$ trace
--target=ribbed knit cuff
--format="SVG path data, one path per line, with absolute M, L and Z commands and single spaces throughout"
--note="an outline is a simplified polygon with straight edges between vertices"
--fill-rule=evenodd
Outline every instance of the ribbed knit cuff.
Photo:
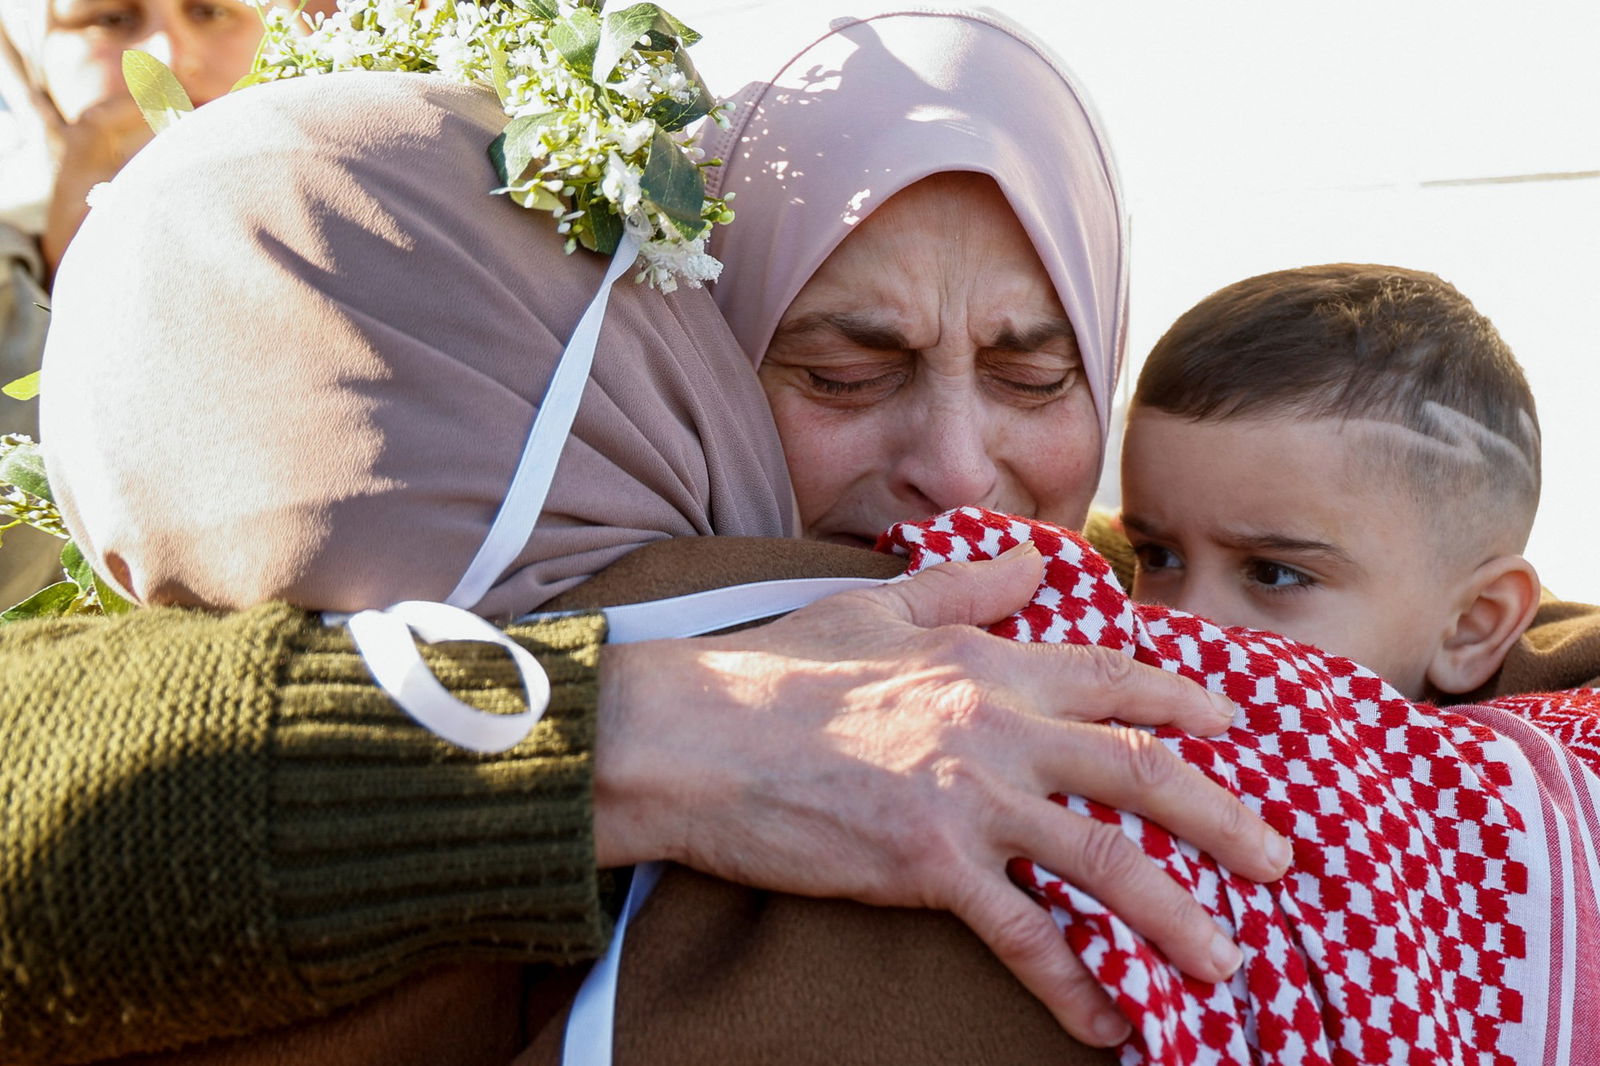
M 599 646 L 604 636 L 604 619 L 593 613 L 517 627 L 511 633 L 539 658 L 551 681 L 551 703 L 529 738 L 506 754 L 480 755 L 453 747 L 412 724 L 375 686 L 345 632 L 309 626 L 292 635 L 280 680 L 280 702 L 273 727 L 271 860 L 280 929 L 293 967 L 317 994 L 348 1002 L 434 961 L 470 957 L 563 962 L 592 957 L 602 949 L 609 929 L 598 896 L 592 829 L 592 761 Z M 482 710 L 512 714 L 525 706 L 519 679 L 504 653 L 477 643 L 424 648 L 430 666 L 448 690 Z
M 380 695 L 345 634 L 280 604 L 223 616 L 169 609 L 140 610 L 117 618 L 72 618 L 0 626 L 0 1004 L 0 1061 L 74 1064 L 295 1023 L 403 980 L 435 961 L 501 957 L 530 961 L 592 957 L 606 938 L 592 854 L 591 781 L 596 673 L 603 621 L 596 615 L 558 619 L 517 630 L 551 676 L 553 701 L 527 741 L 501 756 L 478 756 L 438 742 Z M 469 646 L 425 651 L 448 688 L 486 710 L 521 708 L 520 684 L 500 653 Z

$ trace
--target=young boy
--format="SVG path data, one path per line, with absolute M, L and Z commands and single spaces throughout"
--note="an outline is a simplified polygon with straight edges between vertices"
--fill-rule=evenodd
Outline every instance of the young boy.
M 1243 280 L 1212 294 L 1178 319 L 1152 350 L 1138 381 L 1124 438 L 1122 522 L 1137 554 L 1134 599 L 1166 604 L 1228 624 L 1274 631 L 1365 664 L 1413 699 L 1472 692 L 1492 677 L 1537 610 L 1540 588 L 1534 568 L 1522 557 L 1539 496 L 1539 432 L 1533 399 L 1521 370 L 1495 328 L 1455 288 L 1432 274 L 1386 266 L 1335 264 L 1275 272 Z

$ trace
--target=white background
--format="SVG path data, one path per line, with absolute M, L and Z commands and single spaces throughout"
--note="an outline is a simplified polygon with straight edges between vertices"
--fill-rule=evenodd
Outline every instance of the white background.
M 1526 368 L 1539 404 L 1544 432 L 1545 492 L 1529 553 L 1548 585 L 1569 599 L 1600 600 L 1600 556 L 1590 549 L 1591 517 L 1600 517 L 1593 466 L 1600 457 L 1600 367 L 1595 318 L 1600 312 L 1600 2 L 1518 3 L 1346 0 L 1340 4 L 1081 0 L 993 0 L 1052 44 L 1090 90 L 1115 145 L 1133 221 L 1131 363 L 1136 363 L 1171 320 L 1211 290 L 1253 273 L 1312 262 L 1387 262 L 1434 271 L 1459 286 L 1499 327 Z M 820 28 L 815 6 L 800 2 L 665 0 L 664 5 L 706 34 L 772 39 Z

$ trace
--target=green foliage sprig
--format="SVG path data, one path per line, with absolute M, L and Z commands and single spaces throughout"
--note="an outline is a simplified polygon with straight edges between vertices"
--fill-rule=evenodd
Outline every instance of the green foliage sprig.
M 706 197 L 701 155 L 685 130 L 702 117 L 723 121 L 722 110 L 686 54 L 699 35 L 652 2 L 606 13 L 603 0 L 517 0 L 488 4 L 448 0 L 426 10 L 410 0 L 342 0 L 335 14 L 307 19 L 279 7 L 261 7 L 266 32 L 254 71 L 240 85 L 347 70 L 433 72 L 495 89 L 510 122 L 488 149 L 506 194 L 523 207 L 550 212 L 570 251 L 580 246 L 606 254 L 614 252 L 627 226 L 642 236 L 639 280 L 672 292 L 680 280 L 692 286 L 717 278 L 721 265 L 704 251 L 710 225 L 732 220 L 726 200 Z
M 118 614 L 129 609 L 130 604 L 96 576 L 77 546 L 73 543 L 54 500 L 36 442 L 21 434 L 0 435 L 0 518 L 12 519 L 0 527 L 0 535 L 24 523 L 64 541 L 61 558 L 65 579 L 48 586 L 0 614 L 0 623 L 29 618 L 88 613 Z

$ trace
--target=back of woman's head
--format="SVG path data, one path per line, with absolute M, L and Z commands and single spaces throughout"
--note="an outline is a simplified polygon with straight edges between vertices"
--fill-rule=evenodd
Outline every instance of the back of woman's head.
M 499 508 L 553 365 L 605 271 L 597 256 L 566 256 L 549 220 L 489 194 L 497 183 L 485 149 L 505 119 L 493 94 L 424 76 L 356 73 L 284 82 L 241 92 L 187 118 L 128 166 L 105 193 L 62 264 L 44 378 L 43 434 L 50 473 L 72 528 L 94 563 L 138 601 L 237 606 L 271 598 L 340 611 L 447 595 L 467 567 Z M 539 525 L 518 559 L 475 609 L 492 617 L 528 610 L 640 544 L 670 536 L 719 533 L 778 536 L 789 532 L 791 496 L 775 434 L 756 380 L 705 292 L 689 289 L 667 297 L 625 279 L 616 286 L 600 337 L 596 362 Z

